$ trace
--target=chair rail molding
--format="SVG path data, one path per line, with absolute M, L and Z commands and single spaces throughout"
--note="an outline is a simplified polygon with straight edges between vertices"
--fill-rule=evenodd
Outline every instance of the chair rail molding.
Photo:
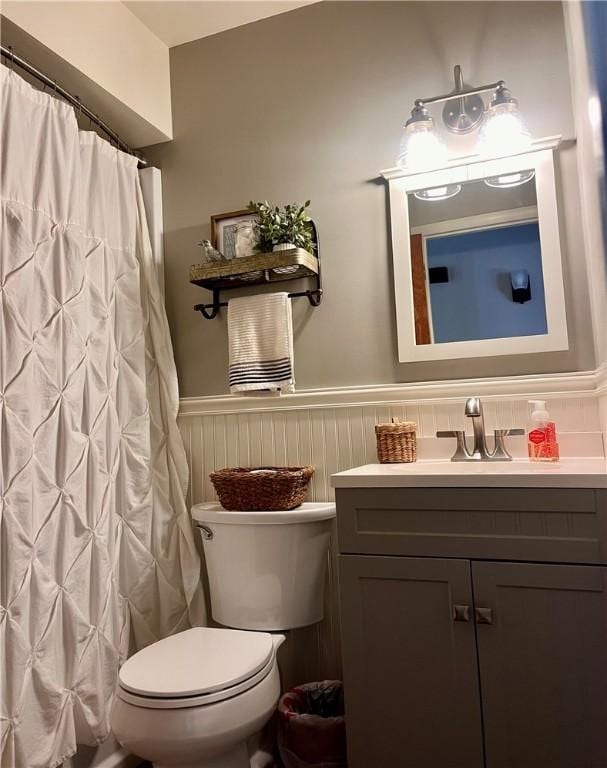
M 602 397 L 607 397 L 607 363 L 603 363 L 595 372 L 596 378 L 596 392 L 597 396 Z
M 541 396 L 548 398 L 594 398 L 603 392 L 607 394 L 607 364 L 595 370 L 537 375 L 422 382 L 414 383 L 314 389 L 304 390 L 287 395 L 265 394 L 243 396 L 227 395 L 192 397 L 180 398 L 180 417 L 227 414 L 236 414 L 246 412 L 283 411 L 362 406 L 411 405 L 415 404 L 454 403 L 474 394 L 489 399 L 516 400 Z

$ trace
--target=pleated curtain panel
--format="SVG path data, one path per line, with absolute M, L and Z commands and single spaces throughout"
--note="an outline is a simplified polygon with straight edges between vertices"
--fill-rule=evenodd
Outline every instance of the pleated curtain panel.
M 170 634 L 205 622 L 199 560 L 186 504 L 187 464 L 176 422 L 178 402 L 177 381 L 168 326 L 154 268 L 135 158 L 119 151 L 93 133 L 80 131 L 72 107 L 32 87 L 4 65 L 0 72 L 1 97 L 0 370 L 0 618 L 1 768 L 55 768 L 76 751 L 78 744 L 96 745 L 106 738 L 119 667 L 129 653 Z

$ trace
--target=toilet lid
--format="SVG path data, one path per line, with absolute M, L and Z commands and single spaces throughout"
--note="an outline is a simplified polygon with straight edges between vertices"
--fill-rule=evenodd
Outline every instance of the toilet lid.
M 138 652 L 123 665 L 119 674 L 120 685 L 126 691 L 148 697 L 179 698 L 211 693 L 232 687 L 254 676 L 273 659 L 274 646 L 271 634 L 261 632 L 201 627 L 187 630 L 159 641 Z
M 336 514 L 336 503 L 320 502 L 305 502 L 293 510 L 257 511 L 234 511 L 226 510 L 218 502 L 206 502 L 194 505 L 191 510 L 192 518 L 196 524 L 207 524 L 214 523 L 243 525 L 258 525 L 269 524 L 276 525 L 308 523 L 323 521 L 335 518 Z

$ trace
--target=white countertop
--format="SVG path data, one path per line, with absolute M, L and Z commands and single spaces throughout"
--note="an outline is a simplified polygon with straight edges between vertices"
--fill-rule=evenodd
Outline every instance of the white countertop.
M 607 462 L 605 458 L 562 458 L 559 462 L 547 463 L 516 459 L 510 462 L 454 462 L 442 460 L 419 461 L 407 464 L 370 464 L 335 474 L 331 478 L 333 488 L 387 488 L 410 487 L 493 487 L 558 488 L 562 487 L 581 488 L 607 488 Z

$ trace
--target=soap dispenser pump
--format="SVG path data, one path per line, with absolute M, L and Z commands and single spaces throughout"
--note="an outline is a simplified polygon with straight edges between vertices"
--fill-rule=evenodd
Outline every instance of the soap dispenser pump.
M 528 453 L 530 461 L 541 461 L 554 462 L 559 460 L 559 446 L 557 441 L 556 428 L 555 422 L 550 420 L 549 414 L 546 408 L 546 402 L 542 400 L 531 400 L 529 402 L 532 408 L 528 433 Z

